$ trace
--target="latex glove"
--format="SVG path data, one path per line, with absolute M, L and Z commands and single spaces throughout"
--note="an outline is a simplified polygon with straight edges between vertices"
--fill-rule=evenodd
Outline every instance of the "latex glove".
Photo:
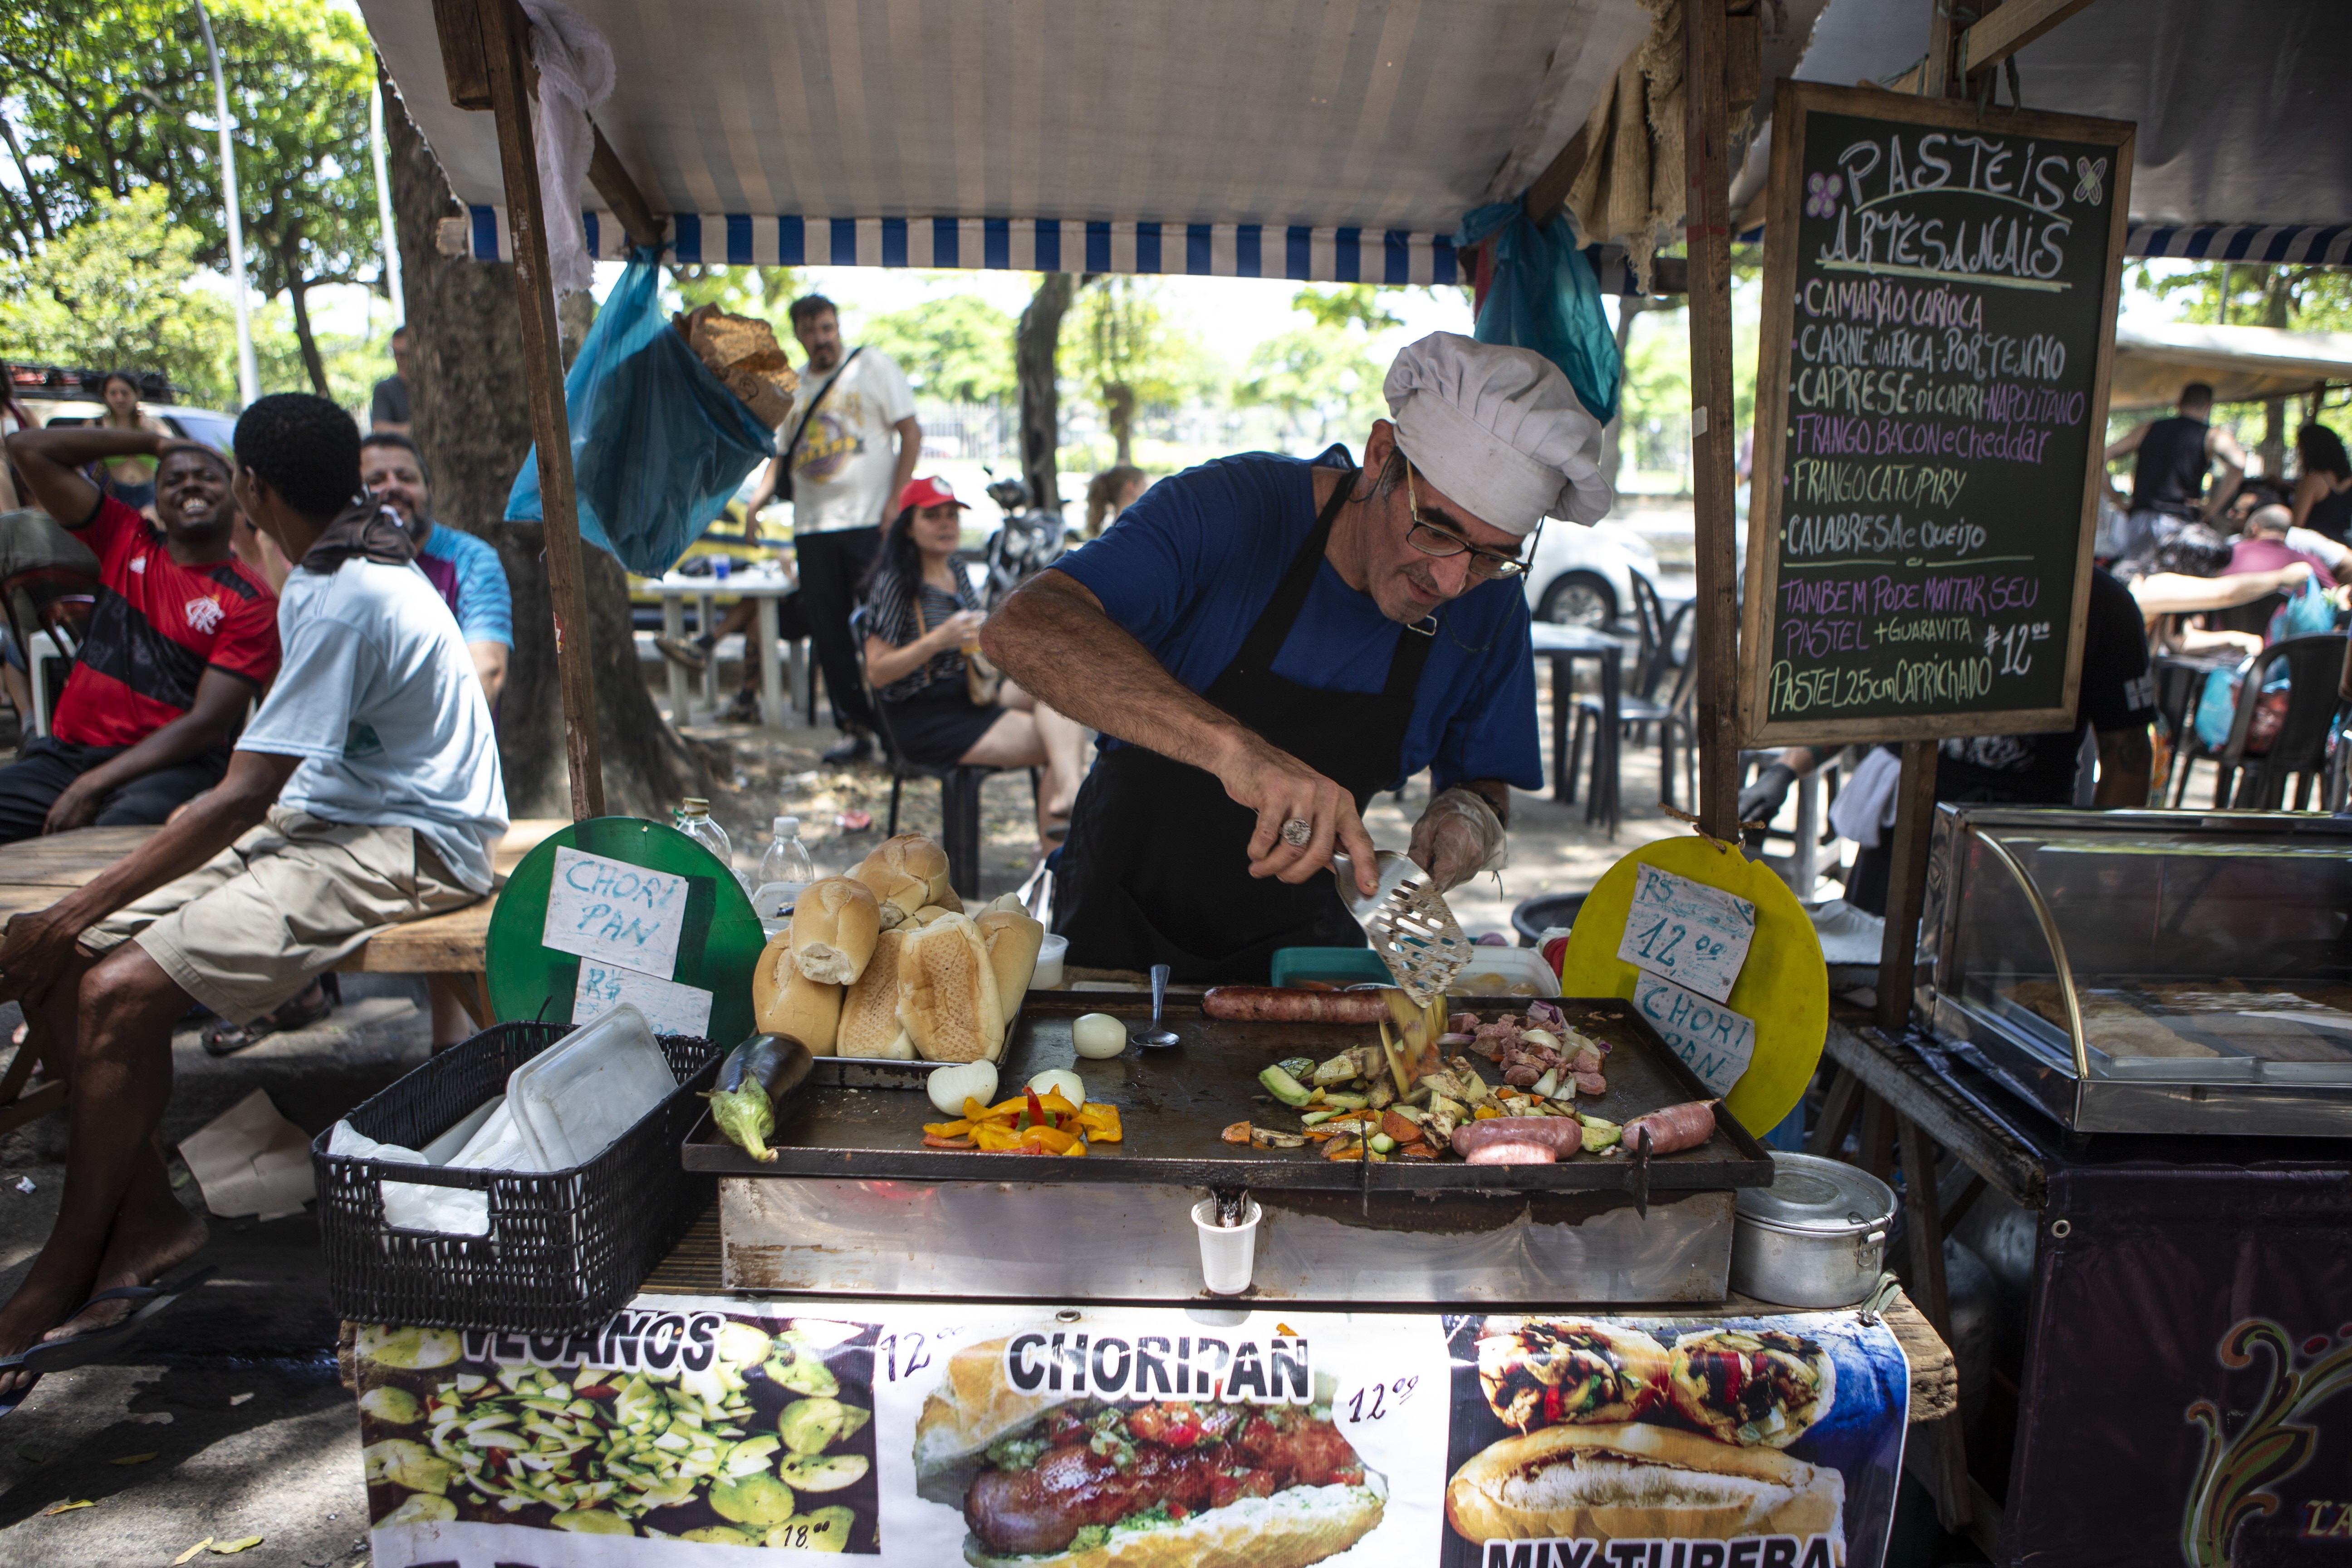
M 1442 894 L 1485 870 L 1500 869 L 1508 860 L 1505 829 L 1489 802 L 1475 792 L 1457 786 L 1439 793 L 1415 824 L 1408 857 L 1423 868 L 1433 889 Z
M 1763 768 L 1755 780 L 1740 792 L 1737 804 L 1737 815 L 1741 823 L 1768 822 L 1779 812 L 1799 775 L 1783 763 L 1775 762 Z

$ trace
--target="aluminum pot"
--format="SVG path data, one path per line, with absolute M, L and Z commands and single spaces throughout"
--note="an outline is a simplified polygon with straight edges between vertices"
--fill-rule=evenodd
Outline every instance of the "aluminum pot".
M 1734 1289 L 1776 1305 L 1816 1309 L 1843 1307 L 1861 1302 L 1870 1294 L 1882 1271 L 1886 1238 L 1895 1205 L 1893 1190 L 1870 1173 L 1841 1162 L 1799 1153 L 1774 1152 L 1775 1179 L 1769 1186 L 1738 1190 L 1729 1279 Z

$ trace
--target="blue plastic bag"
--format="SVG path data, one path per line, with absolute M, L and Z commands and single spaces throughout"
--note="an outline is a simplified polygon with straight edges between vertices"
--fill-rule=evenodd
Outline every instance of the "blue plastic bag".
M 1564 214 L 1538 227 L 1516 202 L 1493 204 L 1475 209 L 1465 217 L 1453 243 L 1465 250 L 1494 235 L 1492 281 L 1473 331 L 1476 341 L 1522 347 L 1539 353 L 1560 368 L 1590 414 L 1603 425 L 1617 416 L 1623 368 L 1601 301 L 1598 280 Z
M 2315 578 L 2307 578 L 2288 595 L 2285 603 L 2273 612 L 2266 629 L 2265 643 L 2275 643 L 2288 637 L 2330 632 L 2336 629 L 2336 606 Z
M 565 381 L 580 535 L 641 575 L 660 575 L 677 561 L 722 510 L 753 466 L 774 456 L 773 436 L 697 356 L 660 309 L 658 251 L 640 247 L 603 305 Z M 509 521 L 541 521 L 542 514 L 535 447 L 513 484 L 504 515 Z

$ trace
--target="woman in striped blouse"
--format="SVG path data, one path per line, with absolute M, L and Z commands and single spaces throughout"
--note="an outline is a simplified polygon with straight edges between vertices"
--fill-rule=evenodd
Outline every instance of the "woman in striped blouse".
M 1073 721 L 1005 681 L 994 704 L 976 704 L 968 690 L 967 655 L 976 651 L 982 616 L 969 580 L 954 562 L 964 505 L 940 479 L 918 478 L 906 485 L 864 584 L 861 604 L 866 668 L 890 736 L 902 756 L 930 766 L 965 764 L 1004 769 L 1043 767 L 1038 806 L 1040 837 L 1049 847 L 1063 835 L 1083 772 L 1084 731 Z

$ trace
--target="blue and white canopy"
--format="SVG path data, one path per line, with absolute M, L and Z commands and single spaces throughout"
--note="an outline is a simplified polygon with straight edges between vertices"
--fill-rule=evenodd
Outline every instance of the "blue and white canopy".
M 1450 235 L 1469 207 L 1519 193 L 1581 126 L 1614 69 L 1647 35 L 1652 14 L 1633 0 L 570 0 L 612 43 L 619 84 L 595 120 L 652 206 L 667 213 L 680 260 L 1209 274 L 1399 283 L 1455 280 Z M 492 117 L 448 104 L 430 0 L 362 0 L 362 10 L 411 112 L 473 216 L 467 234 L 477 257 L 506 256 L 504 207 Z M 587 214 L 592 249 L 602 258 L 626 254 L 618 222 Z

